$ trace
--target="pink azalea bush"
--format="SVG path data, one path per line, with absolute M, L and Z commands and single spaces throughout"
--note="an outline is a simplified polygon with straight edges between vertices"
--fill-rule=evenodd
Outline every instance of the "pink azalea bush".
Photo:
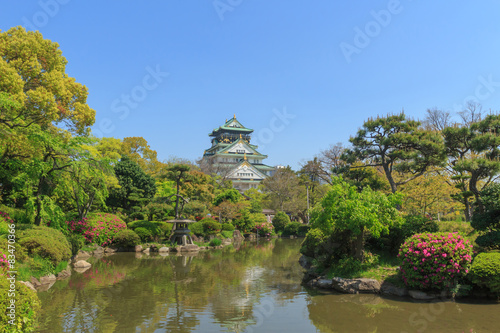
M 103 246 L 107 246 L 111 244 L 115 236 L 118 232 L 127 228 L 125 222 L 115 215 L 104 213 L 98 213 L 78 221 L 67 221 L 66 223 L 71 232 L 83 235 L 87 243 L 94 243 Z
M 10 268 L 10 265 L 7 259 L 7 256 L 0 251 L 0 271 L 0 275 L 4 275 L 2 273 L 6 271 Z
M 269 236 L 272 234 L 273 230 L 274 227 L 273 227 L 272 223 L 264 222 L 262 223 L 257 223 L 255 227 L 256 232 L 261 236 L 264 237 Z
M 400 268 L 404 282 L 408 287 L 422 290 L 437 289 L 448 287 L 457 279 L 467 274 L 472 260 L 472 245 L 457 233 L 421 233 L 408 238 L 404 244 L 400 248 L 398 256 L 401 262 Z
M 0 235 L 5 234 L 7 234 L 9 231 L 9 223 L 14 223 L 13 219 L 6 213 L 0 211 Z

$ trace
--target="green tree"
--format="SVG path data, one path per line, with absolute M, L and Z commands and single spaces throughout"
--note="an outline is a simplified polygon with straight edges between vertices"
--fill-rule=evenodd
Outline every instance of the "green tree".
M 373 237 L 378 238 L 380 235 L 388 233 L 390 227 L 403 222 L 400 214 L 395 207 L 400 203 L 400 196 L 397 194 L 391 194 L 387 196 L 383 193 L 374 191 L 367 187 L 360 192 L 357 188 L 344 181 L 341 177 L 334 177 L 331 188 L 315 210 L 312 219 L 312 228 L 318 228 L 326 235 L 331 235 L 334 230 L 343 231 L 348 231 L 352 234 L 351 249 L 351 254 L 357 259 L 362 261 L 363 257 L 364 239 L 365 234 L 369 232 Z
M 496 183 L 488 186 L 481 191 L 481 207 L 476 207 L 476 211 L 472 218 L 471 226 L 482 233 L 476 240 L 477 244 L 485 248 L 496 249 L 500 249 L 500 184 Z
M 171 181 L 175 182 L 176 186 L 176 191 L 175 198 L 176 196 L 175 212 L 175 216 L 178 220 L 179 217 L 185 202 L 187 202 L 187 199 L 181 196 L 180 192 L 181 186 L 187 182 L 192 181 L 188 173 L 190 170 L 190 166 L 183 164 L 175 164 L 167 167 L 167 171 L 166 178 Z M 179 205 L 180 199 L 184 199 L 181 203 L 181 208 Z
M 219 206 L 222 202 L 227 201 L 231 203 L 236 203 L 242 200 L 243 198 L 241 194 L 236 189 L 232 188 L 227 190 L 226 190 L 221 193 L 215 197 L 214 202 L 213 201 L 214 206 Z
M 342 158 L 351 164 L 357 160 L 365 162 L 362 167 L 371 166 L 382 168 L 393 193 L 397 192 L 397 187 L 406 183 L 424 174 L 430 166 L 442 164 L 446 158 L 445 151 L 441 136 L 435 132 L 423 130 L 418 121 L 407 119 L 404 113 L 367 120 L 356 136 L 349 139 L 354 148 L 346 150 Z M 395 180 L 394 171 L 410 175 L 404 179 Z
M 283 211 L 287 211 L 289 207 L 285 207 L 285 204 L 292 201 L 292 199 L 298 195 L 299 179 L 293 170 L 289 166 L 285 168 L 278 168 L 275 173 L 262 181 L 262 190 L 270 197 L 273 208 Z
M 115 174 L 119 184 L 119 188 L 112 189 L 107 200 L 107 205 L 116 208 L 120 207 L 129 212 L 145 204 L 149 199 L 153 198 L 156 192 L 156 185 L 154 179 L 143 171 L 137 164 L 126 157 L 122 157 L 120 161 L 114 167 Z

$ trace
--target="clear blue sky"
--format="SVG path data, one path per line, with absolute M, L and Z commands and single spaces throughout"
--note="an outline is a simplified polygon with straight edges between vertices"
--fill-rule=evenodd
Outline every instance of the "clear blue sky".
M 160 160 L 175 156 L 196 160 L 210 144 L 208 133 L 234 114 L 246 126 L 255 129 L 254 141 L 262 146 L 261 152 L 269 155 L 266 163 L 290 165 L 297 170 L 300 162 L 311 158 L 330 145 L 339 142 L 346 143 L 368 117 L 397 112 L 404 108 L 407 115 L 422 119 L 427 108 L 438 107 L 453 113 L 461 109 L 465 100 L 474 97 L 488 110 L 499 111 L 500 105 L 500 1 L 379 1 L 213 0 L 127 1 L 42 0 L 38 1 L 4 1 L 0 15 L 1 31 L 17 25 L 39 30 L 44 37 L 58 43 L 68 61 L 67 73 L 89 88 L 88 104 L 97 111 L 95 133 L 114 137 L 143 136 L 158 153 Z

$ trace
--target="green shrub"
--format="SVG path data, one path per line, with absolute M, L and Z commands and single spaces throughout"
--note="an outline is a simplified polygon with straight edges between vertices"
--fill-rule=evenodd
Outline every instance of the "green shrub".
M 222 242 L 220 239 L 216 238 L 212 239 L 209 243 L 209 246 L 219 246 L 223 243 Z
M 191 232 L 197 236 L 202 236 L 203 238 L 204 232 L 203 228 L 203 224 L 200 220 L 200 222 L 193 223 L 189 225 L 189 228 Z
M 214 235 L 220 232 L 222 227 L 221 228 L 221 224 L 214 220 L 210 218 L 206 218 L 201 220 L 203 227 L 203 236 Z
M 495 293 L 500 294 L 500 253 L 482 253 L 474 258 L 471 269 L 469 277 L 472 282 L 477 285 L 488 288 L 491 292 Z
M 81 248 L 85 245 L 85 237 L 80 234 L 72 233 L 66 236 L 66 237 L 71 247 L 71 249 L 72 255 L 76 255 Z
M 15 282 L 15 314 L 14 325 L 9 324 L 9 321 L 13 319 L 7 315 L 11 311 L 7 309 L 12 298 L 8 296 L 7 290 L 10 290 L 10 280 L 7 279 L 7 275 L 0 275 L 0 297 L 0 332 L 14 332 L 19 333 L 32 332 L 35 330 L 36 320 L 41 307 L 41 303 L 38 298 L 37 293 L 32 290 L 18 281 Z
M 255 225 L 255 221 L 253 218 L 252 214 L 250 213 L 246 210 L 244 210 L 239 218 L 233 220 L 233 224 L 235 228 L 243 232 L 249 232 L 254 229 Z
M 140 244 L 141 240 L 139 236 L 134 232 L 134 231 L 126 229 L 128 230 L 122 230 L 118 232 L 115 236 L 113 240 L 113 244 L 118 246 L 125 247 L 131 247 Z
M 299 230 L 299 229 L 303 224 L 299 222 L 290 222 L 290 223 L 286 225 L 283 231 L 283 235 L 288 236 L 293 235 L 297 235 Z
M 300 236 L 305 236 L 308 232 L 310 230 L 310 226 L 308 225 L 303 225 L 303 224 L 298 228 L 297 235 Z
M 290 219 L 288 215 L 285 213 L 281 211 L 278 211 L 272 220 L 272 223 L 276 231 L 283 231 L 286 225 L 290 223 Z
M 270 236 L 273 232 L 273 225 L 270 223 L 264 222 L 266 223 L 257 223 L 256 226 L 256 232 L 260 235 L 258 236 L 265 237 Z
M 464 276 L 468 271 L 472 258 L 472 245 L 460 235 L 457 233 L 429 233 L 425 234 L 417 234 L 409 238 L 402 246 L 399 252 L 398 256 L 401 262 L 400 269 L 405 284 L 409 287 L 423 290 L 434 289 L 441 289 L 444 287 L 449 287 L 459 278 Z
M 222 230 L 225 231 L 234 231 L 235 229 L 235 227 L 230 223 L 222 223 Z
M 301 247 L 300 252 L 306 256 L 311 257 L 316 257 L 321 246 L 324 241 L 325 241 L 326 237 L 320 228 L 314 228 L 310 229 L 306 236 L 306 237 L 302 243 Z
M 39 226 L 25 230 L 18 234 L 18 243 L 27 249 L 28 253 L 32 255 L 38 255 L 43 258 L 47 258 L 52 261 L 53 264 L 56 265 L 63 260 L 68 260 L 71 256 L 71 247 L 65 236 L 58 230 L 47 227 Z
M 232 238 L 233 236 L 233 231 L 223 230 L 222 232 L 221 230 L 221 234 L 223 238 Z
M 477 245 L 487 249 L 495 249 L 499 247 L 500 247 L 500 230 L 495 230 L 497 231 L 491 231 L 477 237 L 476 241 Z
M 151 237 L 160 237 L 164 236 L 172 230 L 172 224 L 160 221 L 155 221 L 139 220 L 128 223 L 128 228 L 134 230 L 138 228 L 145 228 L 151 233 Z
M 146 242 L 152 239 L 152 232 L 149 230 L 143 227 L 139 227 L 139 228 L 134 229 L 134 232 L 140 237 L 141 241 Z

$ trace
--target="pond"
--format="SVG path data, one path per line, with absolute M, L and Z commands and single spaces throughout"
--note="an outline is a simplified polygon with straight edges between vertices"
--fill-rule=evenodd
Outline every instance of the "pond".
M 492 302 L 446 302 L 420 303 L 405 299 L 384 298 L 373 295 L 349 295 L 317 292 L 301 286 L 303 271 L 298 263 L 300 239 L 277 239 L 255 243 L 245 242 L 237 248 L 231 246 L 220 250 L 205 251 L 193 256 L 123 253 L 119 253 L 99 259 L 88 259 L 94 265 L 83 273 L 74 272 L 69 280 L 58 281 L 49 291 L 38 293 L 42 303 L 39 332 L 152 332 L 378 332 L 499 332 L 498 316 L 500 312 L 500 304 Z

